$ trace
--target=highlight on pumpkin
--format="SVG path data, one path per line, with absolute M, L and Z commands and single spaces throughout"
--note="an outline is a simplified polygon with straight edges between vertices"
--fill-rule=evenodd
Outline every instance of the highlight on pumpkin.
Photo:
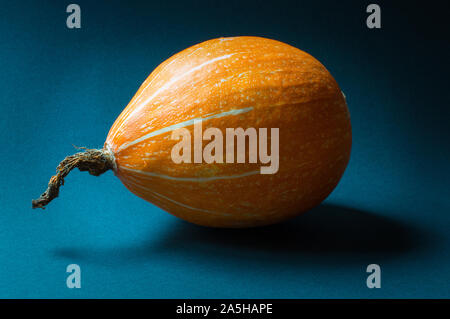
M 67 174 L 76 167 L 97 176 L 111 168 L 129 191 L 141 198 L 184 220 L 204 226 L 240 228 L 273 224 L 296 216 L 321 203 L 336 187 L 349 161 L 352 141 L 349 111 L 340 87 L 325 67 L 312 56 L 283 42 L 259 37 L 244 36 L 209 40 L 183 50 L 160 64 L 148 77 L 111 127 L 102 149 L 85 151 L 68 157 L 58 166 L 57 173 L 50 181 L 47 191 L 32 206 L 42 208 L 57 196 Z

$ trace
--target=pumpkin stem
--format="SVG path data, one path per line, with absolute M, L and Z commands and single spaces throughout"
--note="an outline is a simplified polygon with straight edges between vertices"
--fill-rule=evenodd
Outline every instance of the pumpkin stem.
M 37 199 L 32 201 L 32 208 L 43 208 L 55 198 L 58 197 L 59 189 L 64 183 L 64 179 L 69 173 L 73 169 L 77 167 L 80 171 L 89 171 L 90 175 L 99 176 L 110 169 L 114 169 L 114 157 L 111 151 L 104 149 L 89 149 L 82 147 L 76 147 L 76 148 L 85 150 L 83 151 L 67 157 L 57 166 L 57 174 L 51 177 L 50 181 L 49 181 L 47 190 Z

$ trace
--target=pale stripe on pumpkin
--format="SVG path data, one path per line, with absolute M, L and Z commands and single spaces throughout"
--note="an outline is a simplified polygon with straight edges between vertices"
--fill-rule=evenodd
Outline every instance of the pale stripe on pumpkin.
M 217 180 L 230 179 L 240 178 L 255 175 L 260 174 L 260 170 L 247 172 L 241 174 L 231 175 L 220 176 L 202 177 L 175 177 L 152 172 L 150 172 L 129 168 L 124 166 L 120 166 L 119 169 L 121 169 L 140 174 L 147 176 L 160 178 L 179 181 L 192 182 L 205 182 Z
M 193 207 L 179 202 L 172 199 L 168 197 L 151 190 L 147 187 L 144 186 L 139 183 L 132 181 L 136 179 L 132 178 L 127 178 L 129 179 L 125 182 L 128 184 L 138 189 L 142 189 L 140 190 L 145 193 L 149 193 L 155 197 L 158 198 L 158 197 L 163 201 L 168 201 L 176 205 L 192 210 L 206 213 L 210 214 L 226 216 L 230 216 L 230 214 L 221 212 L 217 212 L 209 210 Z
M 174 200 L 170 198 L 160 194 L 153 191 L 151 191 L 151 193 L 177 205 L 190 209 L 197 211 L 199 211 L 210 214 L 221 215 L 226 216 L 230 216 L 230 214 L 221 212 L 216 212 L 204 209 L 197 208 L 181 203 Z
M 209 116 L 204 118 L 200 117 L 198 118 L 192 119 L 163 128 L 149 133 L 130 142 L 122 144 L 118 149 L 117 152 L 119 152 L 131 146 L 139 143 L 152 137 L 165 133 L 181 128 L 188 126 L 193 125 L 195 121 L 203 121 L 216 118 L 219 118 L 231 115 L 236 115 L 248 112 L 254 109 L 252 107 L 246 107 L 248 108 L 235 109 Z
M 140 112 L 142 108 L 143 108 L 154 98 L 161 92 L 167 89 L 173 84 L 179 80 L 196 71 L 199 70 L 205 66 L 209 65 L 217 61 L 223 60 L 228 58 L 239 53 L 233 53 L 218 57 L 217 57 L 202 63 L 199 65 L 194 67 L 188 71 L 172 79 L 159 88 L 149 97 L 138 106 L 125 116 L 121 126 L 117 130 L 118 132 L 128 117 L 132 116 L 132 114 Z
M 175 58 L 170 62 L 168 63 L 147 83 L 144 82 L 143 86 L 137 91 L 140 91 L 133 99 L 131 103 L 128 106 L 126 111 L 122 114 L 121 118 L 117 124 L 117 128 L 113 127 L 115 132 L 111 139 L 112 140 L 116 137 L 122 125 L 128 117 L 134 110 L 130 107 L 139 103 L 142 99 L 144 94 L 149 86 L 155 81 L 159 79 L 159 75 L 163 74 L 166 69 L 175 62 L 179 62 L 180 60 L 179 58 Z M 203 49 L 205 48 L 201 47 L 196 49 L 186 56 L 181 59 L 186 59 L 192 55 L 199 50 Z

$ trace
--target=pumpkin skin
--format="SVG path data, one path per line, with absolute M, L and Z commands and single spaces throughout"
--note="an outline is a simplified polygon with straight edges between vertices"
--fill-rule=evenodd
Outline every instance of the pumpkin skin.
M 349 161 L 351 146 L 351 127 L 349 114 L 345 99 L 337 83 L 323 65 L 309 54 L 279 41 L 257 37 L 235 37 L 210 40 L 193 46 L 169 58 L 152 72 L 114 123 L 104 145 L 115 157 L 115 174 L 132 193 L 187 221 L 204 226 L 237 228 L 259 226 L 275 223 L 303 213 L 323 201 L 337 185 Z M 170 138 L 175 125 L 184 126 L 194 137 L 192 119 L 202 119 L 203 132 L 210 127 L 219 128 L 225 137 L 225 128 L 279 128 L 279 170 L 274 174 L 258 174 L 262 163 L 174 163 L 171 157 L 172 147 L 180 141 Z

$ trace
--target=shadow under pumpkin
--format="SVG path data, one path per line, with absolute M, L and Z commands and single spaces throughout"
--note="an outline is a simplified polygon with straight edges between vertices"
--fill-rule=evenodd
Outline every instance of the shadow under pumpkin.
M 391 218 L 351 208 L 329 204 L 323 204 L 298 217 L 283 223 L 265 227 L 245 229 L 218 229 L 199 226 L 175 219 L 162 233 L 158 239 L 153 238 L 138 244 L 105 249 L 88 247 L 59 248 L 53 251 L 54 256 L 96 264 L 115 265 L 148 262 L 158 259 L 182 259 L 194 263 L 204 264 L 210 262 L 229 266 L 255 263 L 259 266 L 269 267 L 281 264 L 287 267 L 298 267 L 312 264 L 325 267 L 340 266 L 352 264 L 364 266 L 370 263 L 379 263 L 392 259 L 400 258 L 407 254 L 416 253 L 429 245 L 434 238 L 430 234 Z

